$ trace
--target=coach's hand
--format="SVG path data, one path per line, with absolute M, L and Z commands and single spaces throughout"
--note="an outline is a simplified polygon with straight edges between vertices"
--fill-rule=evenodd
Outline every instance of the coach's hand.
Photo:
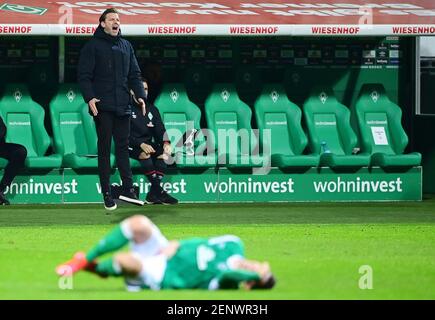
M 144 116 L 146 115 L 146 106 L 144 100 L 141 98 L 139 98 L 138 101 L 142 110 L 143 117 Z
M 147 154 L 155 153 L 155 152 L 154 148 L 150 145 L 144 143 L 143 142 L 140 146 L 143 151 Z
M 91 99 L 88 103 L 89 107 L 91 111 L 94 116 L 97 116 L 98 112 L 96 105 L 96 103 L 100 102 L 100 100 L 96 98 Z

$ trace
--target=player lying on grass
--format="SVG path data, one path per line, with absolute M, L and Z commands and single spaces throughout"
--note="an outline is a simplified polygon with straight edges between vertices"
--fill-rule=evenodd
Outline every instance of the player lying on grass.
M 275 280 L 268 263 L 248 260 L 244 256 L 244 249 L 242 241 L 236 236 L 228 235 L 210 238 L 193 238 L 177 241 L 168 241 L 163 235 L 157 226 L 146 217 L 141 215 L 136 215 L 124 220 L 109 233 L 93 248 L 88 253 L 80 252 L 76 253 L 72 259 L 60 265 L 56 269 L 57 274 L 61 276 L 70 275 L 81 270 L 92 272 L 104 278 L 110 276 L 123 276 L 128 290 L 135 291 L 142 289 L 210 289 L 235 289 L 241 287 L 248 289 L 254 289 L 258 288 L 269 289 L 274 286 Z M 100 261 L 96 259 L 107 253 L 120 249 L 130 242 L 130 251 L 116 253 L 113 257 Z

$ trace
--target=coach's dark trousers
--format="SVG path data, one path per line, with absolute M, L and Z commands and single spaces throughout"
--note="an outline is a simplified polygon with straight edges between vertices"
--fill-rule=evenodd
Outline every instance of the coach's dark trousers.
M 103 194 L 110 193 L 110 163 L 111 145 L 112 135 L 115 143 L 115 149 L 116 163 L 119 170 L 124 191 L 133 187 L 132 180 L 132 174 L 129 161 L 129 152 L 128 148 L 130 128 L 130 116 L 116 116 L 116 114 L 111 112 L 100 112 L 94 118 L 96 125 L 98 140 L 98 166 L 100 182 Z
M 4 174 L 0 183 L 0 192 L 4 192 L 5 190 L 11 183 L 19 171 L 24 165 L 25 160 L 27 155 L 27 151 L 25 147 L 19 144 L 0 142 L 0 158 L 4 158 L 8 160 L 8 163 L 4 170 Z

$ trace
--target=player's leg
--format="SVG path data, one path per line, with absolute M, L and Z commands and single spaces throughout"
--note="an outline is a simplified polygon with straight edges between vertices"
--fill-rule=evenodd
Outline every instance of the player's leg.
M 146 202 L 149 204 L 159 204 L 161 203 L 158 197 L 159 192 L 161 187 L 160 186 L 161 181 L 158 177 L 155 171 L 154 163 L 151 156 L 142 152 L 138 156 L 139 161 L 143 172 L 152 185 L 146 197 Z
M 86 255 L 86 260 L 91 261 L 103 255 L 120 249 L 130 241 L 133 246 L 138 245 L 150 247 L 155 251 L 160 249 L 167 244 L 167 240 L 161 233 L 157 226 L 149 219 L 142 215 L 134 215 L 124 220 L 102 239 L 100 240 L 98 244 L 89 251 Z
M 120 249 L 126 245 L 130 241 L 136 241 L 135 238 L 140 240 L 146 238 L 148 234 L 151 234 L 151 222 L 149 225 L 143 222 L 149 220 L 143 216 L 133 216 L 124 220 L 115 227 L 90 250 L 86 254 L 82 252 L 76 253 L 72 259 L 58 266 L 57 271 L 58 274 L 63 275 L 66 273 L 74 273 L 85 268 L 88 264 L 100 256 Z
M 131 242 L 133 246 L 138 245 L 151 245 L 156 248 L 156 250 L 167 244 L 167 240 L 163 236 L 157 226 L 156 227 L 152 221 L 145 216 L 141 215 L 134 215 L 124 220 L 118 225 L 92 249 L 86 254 L 86 260 L 91 261 L 107 253 L 115 251 L 122 248 L 124 246 L 129 242 Z
M 116 226 L 105 236 L 90 250 L 86 253 L 82 252 L 78 252 L 74 255 L 72 259 L 60 265 L 56 268 L 56 272 L 60 275 L 72 274 L 83 269 L 90 263 L 98 257 L 107 253 L 115 251 L 123 247 L 130 241 L 131 237 L 131 233 L 128 221 L 128 218 Z
M 115 145 L 115 149 L 116 161 L 121 178 L 122 182 L 122 192 L 119 197 L 119 199 L 128 203 L 141 206 L 144 204 L 143 201 L 139 200 L 134 190 L 132 177 L 132 173 L 129 160 L 129 148 L 128 148 L 130 128 L 130 116 L 123 116 L 119 117 L 117 116 L 114 121 L 113 134 Z
M 154 158 L 153 158 L 155 170 L 155 174 L 157 179 L 159 182 L 158 198 L 162 204 L 172 205 L 178 203 L 178 200 L 170 195 L 161 187 L 160 188 L 160 183 L 164 177 L 167 167 L 164 156 L 162 147 L 158 148 L 156 148 L 156 154 Z
M 114 256 L 97 263 L 95 263 L 88 267 L 87 270 L 95 273 L 102 277 L 106 277 L 111 276 L 115 277 L 118 276 L 122 276 L 137 277 L 140 273 L 142 269 L 142 263 L 137 256 L 130 252 L 122 252 L 114 255 Z
M 144 258 L 155 256 L 168 246 L 168 241 L 161 233 L 157 226 L 152 223 L 147 217 L 140 215 L 135 215 L 123 221 L 122 229 L 131 242 L 131 252 L 126 252 L 118 253 L 112 257 L 97 263 L 95 260 L 86 267 L 86 270 L 93 272 L 101 276 L 115 276 L 126 275 L 132 277 L 138 276 L 142 268 Z
M 115 210 L 117 206 L 113 199 L 111 194 L 110 181 L 110 173 L 111 169 L 110 162 L 111 146 L 114 117 L 110 112 L 99 112 L 97 116 L 94 117 L 94 121 L 95 121 L 98 139 L 97 143 L 98 151 L 98 167 L 99 177 L 104 203 L 104 207 L 108 210 Z

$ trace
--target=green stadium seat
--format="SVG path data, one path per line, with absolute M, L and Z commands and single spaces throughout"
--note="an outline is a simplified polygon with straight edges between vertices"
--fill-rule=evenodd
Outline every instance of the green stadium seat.
M 311 149 L 315 153 L 320 154 L 320 166 L 328 166 L 332 168 L 349 167 L 359 167 L 368 166 L 370 162 L 370 155 L 367 153 L 356 153 L 357 138 L 350 124 L 350 112 L 347 107 L 338 102 L 332 90 L 324 87 L 316 87 L 305 102 L 303 106 L 303 111 L 307 126 Z
M 179 83 L 170 83 L 163 86 L 161 93 L 155 101 L 155 105 L 159 110 L 176 157 L 176 165 L 181 168 L 188 167 L 215 167 L 216 161 L 212 153 L 204 155 L 200 150 L 204 149 L 206 142 L 206 138 L 199 133 L 194 143 L 193 148 L 188 147 L 183 142 L 186 138 L 186 133 L 190 134 L 193 129 L 200 131 L 200 126 L 201 112 L 197 105 L 190 101 L 184 86 Z
M 261 94 L 257 99 L 254 105 L 255 113 L 258 127 L 260 131 L 260 142 L 265 150 L 265 143 L 269 144 L 272 166 L 281 168 L 296 167 L 318 167 L 320 155 L 316 154 L 304 155 L 303 153 L 307 146 L 308 140 L 306 135 L 303 130 L 301 123 L 301 118 L 302 114 L 300 108 L 289 100 L 283 87 L 279 84 L 267 84 L 263 89 Z M 270 141 L 264 141 L 264 137 L 263 133 L 265 129 L 270 130 Z
M 45 155 L 51 145 L 51 140 L 44 126 L 44 110 L 40 105 L 33 101 L 26 86 L 22 84 L 10 84 L 6 86 L 3 97 L 0 101 L 0 112 L 4 120 L 7 127 L 7 134 L 6 141 L 21 144 L 26 147 L 28 156 L 25 162 L 25 167 L 33 169 L 39 169 L 60 168 L 62 160 L 61 155 L 57 154 Z
M 94 122 L 88 111 L 88 106 L 84 101 L 77 84 L 62 84 L 59 89 L 56 95 L 50 103 L 50 113 L 53 130 L 53 137 L 56 152 L 63 157 L 62 166 L 75 169 L 90 168 L 97 168 L 98 164 L 97 153 L 97 136 Z M 111 164 L 113 167 L 115 157 L 111 154 Z
M 402 154 L 408 143 L 408 138 L 401 124 L 402 111 L 399 106 L 392 102 L 388 97 L 383 86 L 379 84 L 366 84 L 362 88 L 355 107 L 362 140 L 362 150 L 367 153 L 371 154 L 371 166 L 389 167 L 402 166 L 417 166 L 421 164 L 421 154 L 416 152 L 408 154 Z
M 215 150 L 217 150 L 218 162 L 230 168 L 257 167 L 263 166 L 266 161 L 270 161 L 255 151 L 258 149 L 258 140 L 253 133 L 251 125 L 252 112 L 248 105 L 241 101 L 233 84 L 216 84 L 213 88 L 212 92 L 207 99 L 205 103 L 205 107 L 207 126 L 213 133 L 215 138 L 213 142 Z M 245 133 L 239 136 L 238 131 L 241 130 Z M 249 141 L 242 145 L 241 140 Z

